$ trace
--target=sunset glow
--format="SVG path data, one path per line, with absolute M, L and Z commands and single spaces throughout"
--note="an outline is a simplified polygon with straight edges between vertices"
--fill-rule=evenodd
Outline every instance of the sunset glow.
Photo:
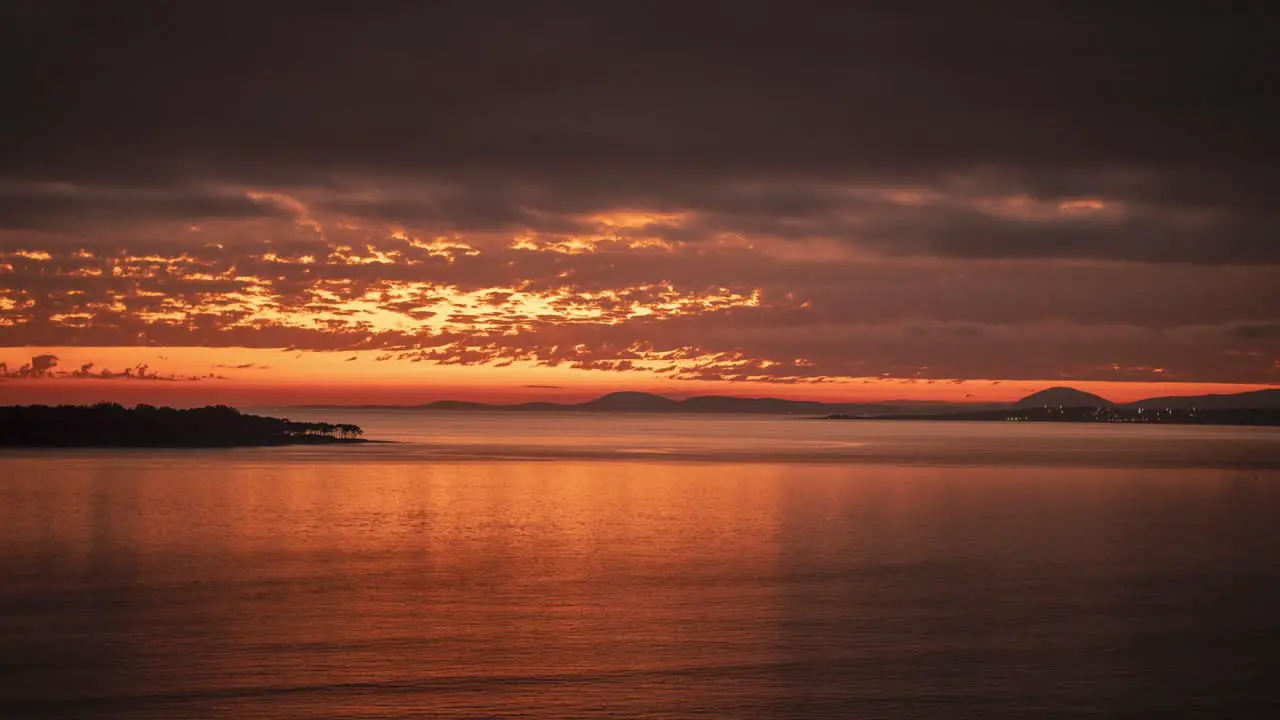
M 444 73 L 433 59 L 385 65 L 381 51 L 296 72 L 290 58 L 315 56 L 308 38 L 253 44 L 237 81 L 216 67 L 189 67 L 179 89 L 151 62 L 121 68 L 69 111 L 8 132 L 15 158 L 0 173 L 0 389 L 4 401 L 154 397 L 184 403 L 212 397 L 345 401 L 381 391 L 390 399 L 582 397 L 622 388 L 684 396 L 703 393 L 845 400 L 905 399 L 1000 400 L 1051 385 L 1086 387 L 1114 400 L 1179 392 L 1240 391 L 1280 384 L 1280 258 L 1273 243 L 1274 211 L 1256 194 L 1275 170 L 1239 160 L 1227 132 L 1206 132 L 1207 118 L 1174 133 L 1167 111 L 1138 118 L 1082 110 L 1076 80 L 1127 98 L 1148 88 L 1078 58 L 1038 82 L 1060 90 L 1023 107 L 982 80 L 999 72 L 971 53 L 956 53 L 946 72 L 921 78 L 878 38 L 866 51 L 889 59 L 868 64 L 844 56 L 848 43 L 815 53 L 740 74 L 701 56 L 700 44 L 671 50 L 691 71 L 626 66 L 603 78 L 573 54 L 578 37 L 540 60 L 552 68 L 536 88 L 514 80 L 529 59 L 500 42 L 481 55 L 509 71 L 456 85 L 476 58 L 463 52 Z M 147 97 L 124 124 L 98 98 Z M 828 75 L 849 86 L 837 96 L 804 79 Z M 557 38 L 564 27 L 529 16 L 523 22 Z M 1194 162 L 1161 154 L 1191 144 L 1201 148 Z M 59 61 L 23 44 L 30 63 Z M 902 96 L 894 72 L 922 86 Z M 397 32 L 380 19 L 377 47 Z M 211 110 L 163 121 L 185 106 Z M 1137 73 L 1150 58 L 1126 59 Z M 1219 107 L 1241 119 L 1259 114 Z

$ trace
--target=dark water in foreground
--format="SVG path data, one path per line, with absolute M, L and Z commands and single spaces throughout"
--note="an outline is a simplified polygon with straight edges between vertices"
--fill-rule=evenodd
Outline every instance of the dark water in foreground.
M 705 442 L 680 423 L 590 418 L 540 441 L 497 418 L 439 432 L 450 437 L 519 438 L 522 452 L 487 461 L 479 451 L 437 457 L 423 445 L 197 451 L 14 452 L 0 455 L 0 718 L 866 718 L 1129 717 L 1263 718 L 1280 716 L 1280 692 L 1267 670 L 1280 641 L 1280 434 L 1266 430 L 1112 428 L 1108 436 L 1063 426 L 869 429 L 856 423 L 822 431 L 821 443 L 850 443 L 851 454 L 819 462 L 777 462 L 789 449 L 781 419 L 703 430 Z M 628 447 L 645 460 L 554 449 L 520 460 L 534 448 Z M 774 462 L 746 462 L 716 437 L 771 451 Z M 934 462 L 941 444 L 955 462 Z

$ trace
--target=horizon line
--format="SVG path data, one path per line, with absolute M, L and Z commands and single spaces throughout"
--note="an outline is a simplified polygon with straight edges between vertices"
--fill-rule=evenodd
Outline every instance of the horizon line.
M 1225 397 L 1280 390 L 1280 386 L 1273 386 L 1259 390 L 1250 390 L 1231 393 L 1209 393 L 1193 395 L 1155 395 L 1125 402 L 1117 402 L 1098 394 L 1085 391 L 1066 385 L 1056 385 L 1037 390 L 1015 400 L 1003 401 L 977 400 L 919 400 L 903 399 L 881 400 L 800 400 L 776 396 L 746 396 L 715 394 L 674 397 L 660 393 L 627 390 L 608 392 L 580 401 L 533 400 L 511 403 L 499 403 L 445 398 L 413 404 L 345 403 L 262 404 L 249 406 L 291 408 L 338 408 L 342 407 L 361 408 L 418 409 L 448 403 L 499 408 L 511 408 L 534 405 L 551 406 L 570 408 L 588 404 L 609 397 L 622 395 L 645 396 L 680 403 L 695 399 L 709 398 L 754 401 L 775 401 L 799 404 L 822 405 L 1000 405 L 1015 404 L 1043 392 L 1055 390 L 1068 390 L 1085 395 L 1089 395 L 1114 405 L 1128 405 L 1156 399 L 1202 397 Z

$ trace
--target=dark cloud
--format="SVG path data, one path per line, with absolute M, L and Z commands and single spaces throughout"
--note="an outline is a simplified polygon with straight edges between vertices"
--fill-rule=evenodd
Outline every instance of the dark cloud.
M 762 216 L 820 219 L 832 201 L 814 188 L 858 185 L 977 190 L 1055 199 L 1102 196 L 1141 206 L 1138 217 L 1121 223 L 1032 225 L 945 213 L 922 222 L 889 222 L 849 236 L 892 254 L 995 257 L 1092 257 L 1187 262 L 1276 262 L 1277 215 L 1267 189 L 1280 185 L 1268 85 L 1277 70 L 1270 29 L 1276 12 L 1263 3 L 1242 8 L 1154 12 L 1050 3 L 830 7 L 797 3 L 676 4 L 453 2 L 370 6 L 336 12 L 290 2 L 190 4 L 57 2 L 48 11 L 10 4 L 0 30 L 10 97 L 22 99 L 0 121 L 0 143 L 11 178 L 134 189 L 196 183 L 348 190 L 408 182 L 438 188 L 430 202 L 334 195 L 327 209 L 368 216 L 435 221 L 463 229 L 539 226 L 549 233 L 577 228 L 565 204 L 709 209 L 718 224 L 753 224 Z M 80 210 L 59 198 L 35 204 L 29 224 L 61 214 L 229 214 L 275 212 L 275 208 L 232 199 L 188 198 L 129 205 L 85 199 Z M 704 196 L 758 181 L 796 185 L 737 213 Z M 1211 220 L 1193 230 L 1169 225 L 1170 208 L 1200 208 Z M 818 221 L 813 232 L 842 232 Z
M 1280 323 L 1273 322 L 1271 323 L 1247 323 L 1241 324 L 1233 328 L 1233 333 L 1238 337 L 1245 340 L 1280 340 Z
M 1047 258 L 1123 260 L 1201 264 L 1280 263 L 1280 243 L 1271 242 L 1280 228 L 1270 210 L 1230 209 L 1223 204 L 1180 205 L 1145 196 L 1142 187 L 1113 187 L 1102 177 L 1091 192 L 1036 196 L 1026 187 L 978 178 L 972 183 L 925 185 L 896 193 L 869 185 L 852 186 L 779 183 L 670 184 L 655 189 L 619 182 L 606 191 L 569 184 L 555 187 L 513 187 L 497 184 L 395 190 L 392 197 L 376 200 L 318 199 L 313 208 L 371 220 L 416 225 L 438 232 L 500 232 L 595 238 L 658 239 L 678 243 L 708 242 L 727 235 L 788 240 L 831 239 L 888 255 L 960 258 Z M 617 208 L 656 213 L 679 213 L 680 219 L 652 222 L 637 227 L 615 228 L 591 218 Z M 446 201 L 430 199 L 437 192 L 449 196 Z
M 370 240 L 357 258 L 333 242 L 311 242 L 312 257 L 271 260 L 273 243 L 243 244 L 196 258 L 157 255 L 139 258 L 124 250 L 106 258 L 68 249 L 55 256 L 0 255 L 11 267 L 0 295 L 0 345 L 121 345 L 289 348 L 325 351 L 390 350 L 412 360 L 462 364 L 534 361 L 574 367 L 618 369 L 688 348 L 701 376 L 820 377 L 890 375 L 945 377 L 1056 377 L 1065 372 L 1095 377 L 1138 372 L 1157 378 L 1266 382 L 1276 378 L 1273 360 L 1280 352 L 1270 331 L 1279 302 L 1280 269 L 1079 263 L 816 260 L 773 258 L 754 252 L 683 247 L 668 251 L 603 250 L 579 254 L 504 249 L 449 256 L 406 257 L 407 240 Z
M 380 353 L 380 358 L 462 365 L 524 362 L 622 372 L 653 366 L 665 377 L 820 383 L 831 377 L 1180 379 L 1267 382 L 1278 378 L 1280 219 L 1272 195 L 1280 180 L 1272 95 L 1275 10 L 1264 4 L 1192 12 L 1050 2 L 831 6 L 793 3 L 394 2 L 332 9 L 313 3 L 173 3 L 11 2 L 0 11 L 0 70 L 9 100 L 0 128 L 0 346 L 200 346 Z M 134 367 L 113 376 L 154 377 L 154 370 Z M 70 376 L 104 375 L 88 366 Z
M 291 217 L 293 212 L 268 199 L 255 199 L 248 196 L 193 188 L 182 190 L 134 190 L 98 187 L 63 187 L 33 184 L 0 186 L 0 229 L 47 229 L 70 228 L 134 221 L 200 220 L 210 218 L 267 217 Z

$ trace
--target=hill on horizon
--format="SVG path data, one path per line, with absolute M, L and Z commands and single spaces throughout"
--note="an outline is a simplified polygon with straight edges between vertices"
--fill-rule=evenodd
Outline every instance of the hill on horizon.
M 1222 410 L 1280 408 L 1280 388 L 1229 394 L 1157 397 L 1126 403 L 1115 403 L 1101 396 L 1065 386 L 1057 386 L 1038 391 L 1013 402 L 987 403 L 928 401 L 832 402 L 763 397 L 748 397 L 705 395 L 676 399 L 653 393 L 630 391 L 611 392 L 586 402 L 566 403 L 539 401 L 511 404 L 489 404 L 471 401 L 442 400 L 416 406 L 393 406 L 363 405 L 342 407 L 387 408 L 406 410 L 533 412 L 610 412 L 633 413 L 730 414 L 780 414 L 803 415 L 845 414 L 856 415 L 907 415 L 1039 407 L 1180 409 L 1195 408 Z M 311 405 L 300 407 L 322 408 L 339 406 Z
M 621 391 L 606 394 L 593 400 L 577 404 L 577 408 L 584 410 L 634 412 L 668 412 L 678 410 L 681 402 L 661 395 L 649 393 L 632 391 Z
M 1183 409 L 1188 408 L 1217 409 L 1263 409 L 1280 408 L 1280 388 L 1229 394 L 1211 394 L 1192 396 L 1172 396 L 1149 398 L 1127 404 L 1128 407 L 1151 409 Z
M 436 410 L 485 410 L 522 412 L 539 411 L 716 414 L 820 414 L 843 412 L 864 414 L 900 412 L 910 407 L 951 407 L 953 403 L 832 403 L 764 397 L 745 397 L 706 395 L 675 399 L 663 395 L 634 391 L 610 392 L 589 401 L 574 403 L 532 402 L 507 405 L 491 405 L 472 402 L 440 401 L 418 406 L 423 409 Z
M 1064 386 L 1049 388 L 1035 392 L 1013 403 L 1014 407 L 1040 407 L 1044 406 L 1055 407 L 1114 407 L 1115 403 L 1095 394 Z

